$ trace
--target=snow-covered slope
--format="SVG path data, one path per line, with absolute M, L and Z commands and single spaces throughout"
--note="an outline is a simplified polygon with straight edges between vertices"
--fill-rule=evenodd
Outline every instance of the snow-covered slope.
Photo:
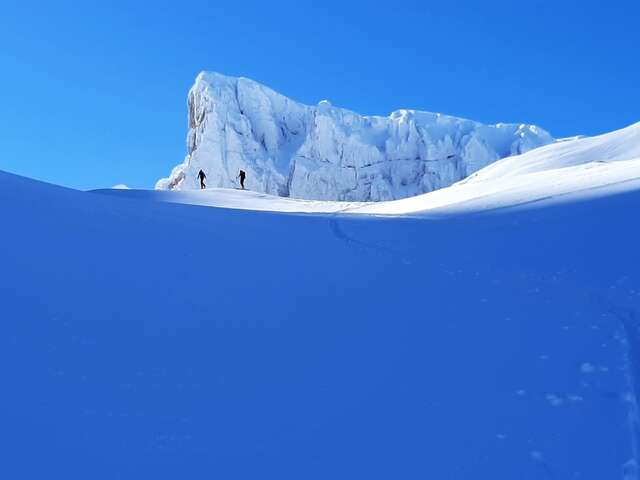
M 603 135 L 570 140 L 549 145 L 518 156 L 503 159 L 485 168 L 468 178 L 448 188 L 423 195 L 391 202 L 369 205 L 356 209 L 359 213 L 382 214 L 405 214 L 472 211 L 556 202 L 611 194 L 640 188 L 640 122 L 626 128 Z
M 277 196 L 245 190 L 221 188 L 214 188 L 203 190 L 173 191 L 153 190 L 129 190 L 123 191 L 115 189 L 100 189 L 93 192 L 124 198 L 131 198 L 152 201 L 234 209 L 290 213 L 306 213 L 321 214 L 348 213 L 371 204 L 364 202 L 348 202 L 311 200 L 297 199 Z
M 472 121 L 439 114 L 400 109 L 388 117 L 364 116 L 335 107 L 325 100 L 314 107 L 299 104 L 251 80 L 203 72 L 198 77 L 188 96 L 189 123 L 188 154 L 183 164 L 176 167 L 169 177 L 158 182 L 157 189 L 198 189 L 196 173 L 203 168 L 211 187 L 237 187 L 236 177 L 240 169 L 247 171 L 249 188 L 262 193 L 308 199 L 359 201 L 380 201 L 408 197 L 448 186 L 501 158 L 525 152 L 554 141 L 548 133 L 536 126 L 520 124 L 485 125 Z
M 270 211 L 312 213 L 337 213 L 391 215 L 449 214 L 528 205 L 533 206 L 542 202 L 549 203 L 611 194 L 640 188 L 640 122 L 626 128 L 599 136 L 569 139 L 501 160 L 486 167 L 470 177 L 447 188 L 405 199 L 385 202 L 354 202 L 312 201 L 279 197 L 257 192 L 232 189 L 218 189 L 179 191 L 139 191 L 117 192 L 107 190 L 102 193 L 157 201 L 229 208 Z
M 638 397 L 640 390 L 640 227 L 633 217 L 640 206 L 640 190 L 522 211 L 429 218 L 366 218 L 342 215 L 288 215 L 191 206 L 127 197 L 136 193 L 120 189 L 111 196 L 65 189 L 0 172 L 0 277 L 1 479 L 132 479 L 355 479 L 638 479 Z
M 606 163 L 640 159 L 640 121 L 625 128 L 609 133 L 593 137 L 585 137 L 563 141 L 540 148 L 517 157 L 507 158 L 496 162 L 470 177 L 466 182 L 476 182 L 490 180 L 509 180 L 516 176 L 544 171 L 554 170 L 597 162 Z

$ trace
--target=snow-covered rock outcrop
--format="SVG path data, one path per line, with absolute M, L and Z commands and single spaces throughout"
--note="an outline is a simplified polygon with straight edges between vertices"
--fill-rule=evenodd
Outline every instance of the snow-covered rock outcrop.
M 477 182 L 491 180 L 507 180 L 517 176 L 561 169 L 597 162 L 606 163 L 612 163 L 640 159 L 640 121 L 622 129 L 592 137 L 579 137 L 563 140 L 528 153 L 517 158 L 508 158 L 495 163 L 470 177 L 466 182 Z
M 201 169 L 206 173 L 209 187 L 237 187 L 236 175 L 240 169 L 247 171 L 247 188 L 260 192 L 306 199 L 359 201 L 381 201 L 409 197 L 451 185 L 501 158 L 526 152 L 555 141 L 546 131 L 536 126 L 521 124 L 484 125 L 476 122 L 440 114 L 399 109 L 388 117 L 362 116 L 322 101 L 316 106 L 303 105 L 251 80 L 204 72 L 199 74 L 188 96 L 188 153 L 184 162 L 176 167 L 169 177 L 158 181 L 156 189 L 199 189 L 196 173 Z

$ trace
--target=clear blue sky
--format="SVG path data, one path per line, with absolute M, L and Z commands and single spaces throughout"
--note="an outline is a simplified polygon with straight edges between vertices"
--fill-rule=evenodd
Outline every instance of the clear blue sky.
M 77 188 L 107 187 L 120 182 L 139 188 L 149 188 L 185 157 L 186 94 L 199 70 L 209 70 L 253 78 L 299 101 L 312 104 L 327 97 L 334 105 L 369 114 L 386 114 L 398 108 L 412 108 L 458 115 L 484 122 L 523 122 L 539 124 L 556 136 L 602 133 L 640 121 L 640 1 L 481 1 L 439 2 L 419 1 L 387 2 L 331 0 L 320 2 L 270 1 L 106 2 L 21 2 L 0 2 L 0 169 Z

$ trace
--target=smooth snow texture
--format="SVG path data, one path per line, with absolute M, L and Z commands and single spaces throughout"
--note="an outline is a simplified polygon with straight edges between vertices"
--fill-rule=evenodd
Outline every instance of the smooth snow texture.
M 638 431 L 640 280 L 640 230 L 634 216 L 640 207 L 640 190 L 519 211 L 424 218 L 362 218 L 344 215 L 289 215 L 191 206 L 128 198 L 132 191 L 113 191 L 108 195 L 64 189 L 0 172 L 0 293 L 3 299 L 0 326 L 0 426 L 0 479 L 123 479 L 368 479 L 636 479 Z
M 475 182 L 489 180 L 506 180 L 520 175 L 582 165 L 592 162 L 618 162 L 640 158 L 640 121 L 625 128 L 609 133 L 593 137 L 583 137 L 567 140 L 543 147 L 527 153 L 518 157 L 504 159 L 489 166 L 469 178 L 468 182 Z
M 326 100 L 315 106 L 307 106 L 293 101 L 249 79 L 228 77 L 219 74 L 202 72 L 188 94 L 189 123 L 188 154 L 183 164 L 177 166 L 168 178 L 159 181 L 156 188 L 186 190 L 199 188 L 196 176 L 200 168 L 206 173 L 209 187 L 238 187 L 237 175 L 240 169 L 247 171 L 247 187 L 261 193 L 305 199 L 352 201 L 380 201 L 408 197 L 448 186 L 501 158 L 522 153 L 553 142 L 553 138 L 539 127 L 522 124 L 487 125 L 446 115 L 410 110 L 398 110 L 388 117 L 364 116 L 333 106 Z
M 400 200 L 365 206 L 356 211 L 360 213 L 389 214 L 403 214 L 442 211 L 449 212 L 466 210 L 472 211 L 528 205 L 537 202 L 554 202 L 607 194 L 640 188 L 640 122 L 626 128 L 599 136 L 576 139 L 553 144 L 529 152 L 522 155 L 504 159 L 489 166 L 451 187 L 428 194 Z
M 129 190 L 125 192 L 115 192 L 105 189 L 95 190 L 96 193 L 163 202 L 245 210 L 264 211 L 290 213 L 320 213 L 329 214 L 342 212 L 347 213 L 352 210 L 369 205 L 363 202 L 347 202 L 319 201 L 296 199 L 271 195 L 244 190 L 220 188 L 214 188 L 205 190 L 169 191 Z

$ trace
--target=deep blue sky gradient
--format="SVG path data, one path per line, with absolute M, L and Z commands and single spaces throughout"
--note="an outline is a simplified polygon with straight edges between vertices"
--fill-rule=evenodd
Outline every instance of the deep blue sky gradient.
M 493 1 L 439 2 L 411 1 L 382 3 L 326 0 L 321 2 L 269 1 L 216 2 L 196 0 L 188 2 L 78 2 L 0 2 L 0 169 L 77 188 L 104 187 L 123 182 L 130 186 L 149 188 L 185 157 L 186 93 L 198 72 L 205 69 L 253 78 L 301 102 L 314 103 L 326 98 L 336 105 L 367 114 L 385 114 L 402 107 L 447 113 L 486 122 L 523 122 L 539 124 L 556 136 L 603 133 L 640 121 L 640 65 L 638 61 L 640 2 L 630 0 L 605 2 Z

